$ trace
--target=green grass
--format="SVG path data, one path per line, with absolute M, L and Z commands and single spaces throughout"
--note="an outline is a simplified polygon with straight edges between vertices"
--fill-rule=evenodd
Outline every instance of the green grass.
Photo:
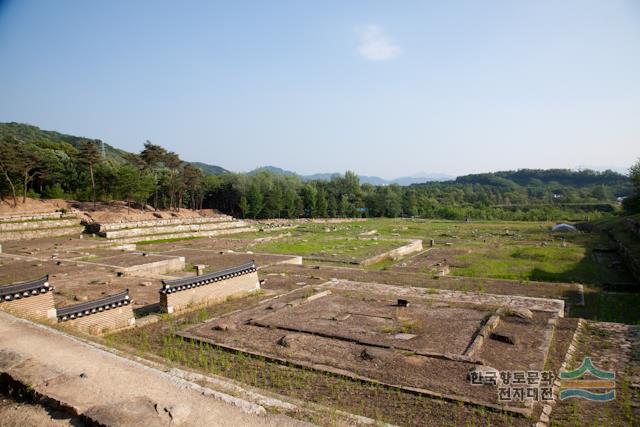
M 322 228 L 315 226 L 300 227 L 292 236 L 257 244 L 251 247 L 252 251 L 257 252 L 281 254 L 292 254 L 305 256 L 347 261 L 358 261 L 390 250 L 406 244 L 404 240 L 386 239 L 357 238 L 357 233 L 350 232 L 351 230 L 326 231 Z
M 569 315 L 572 317 L 581 317 L 593 320 L 640 325 L 640 293 L 624 293 L 602 292 L 596 288 L 589 288 L 585 287 L 585 306 L 572 306 Z
M 156 244 L 169 243 L 181 241 L 186 241 L 196 239 L 202 237 L 196 236 L 192 236 L 190 237 L 185 237 L 173 238 L 163 239 L 151 240 L 135 242 L 136 245 L 141 246 Z
M 529 281 L 572 282 L 599 284 L 607 282 L 621 282 L 631 280 L 627 274 L 597 263 L 590 254 L 593 247 L 610 245 L 606 237 L 599 233 L 560 235 L 550 234 L 551 222 L 523 222 L 483 221 L 473 222 L 414 219 L 370 219 L 365 221 L 330 224 L 308 224 L 291 231 L 292 236 L 258 244 L 250 249 L 259 252 L 294 254 L 327 260 L 357 261 L 402 245 L 402 239 L 422 239 L 426 247 L 430 239 L 435 239 L 436 249 L 459 249 L 472 252 L 449 256 L 453 275 Z M 360 234 L 376 229 L 379 240 L 369 240 L 359 239 Z M 389 260 L 367 267 L 371 269 L 383 269 L 392 266 Z
M 509 245 L 487 248 L 474 248 L 472 253 L 455 257 L 452 263 L 468 265 L 464 267 L 454 267 L 452 273 L 456 275 L 474 277 L 487 277 L 503 279 L 562 282 L 598 283 L 611 274 L 604 271 L 598 264 L 587 259 L 587 251 L 584 247 L 576 246 L 563 247 L 554 243 L 554 246 L 540 247 Z

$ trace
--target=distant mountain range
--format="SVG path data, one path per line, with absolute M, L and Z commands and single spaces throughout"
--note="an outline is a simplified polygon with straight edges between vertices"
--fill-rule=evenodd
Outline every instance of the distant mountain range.
M 191 162 L 192 165 L 200 169 L 206 174 L 219 175 L 219 174 L 228 173 L 229 171 L 221 167 L 216 165 L 212 165 L 200 162 Z
M 455 179 L 455 177 L 450 175 L 436 173 L 432 174 L 423 173 L 425 174 L 417 174 L 413 176 L 402 177 L 390 180 L 375 176 L 358 175 L 360 182 L 375 185 L 384 185 L 397 184 L 403 186 L 420 183 L 439 181 L 446 181 Z M 328 181 L 334 176 L 343 174 L 337 173 L 319 173 L 308 175 L 301 175 L 288 170 L 273 166 L 262 166 L 247 173 L 252 176 L 261 171 L 267 171 L 276 174 L 291 176 L 297 176 L 305 182 L 317 180 Z

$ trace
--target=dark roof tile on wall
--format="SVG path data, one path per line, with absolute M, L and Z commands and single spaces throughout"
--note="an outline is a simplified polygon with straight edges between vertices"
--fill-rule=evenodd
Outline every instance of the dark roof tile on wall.
M 231 278 L 251 273 L 257 271 L 257 269 L 254 261 L 212 273 L 204 275 L 177 279 L 173 280 L 162 280 L 163 286 L 160 290 L 161 294 L 171 293 L 181 291 Z
M 83 303 L 71 305 L 57 309 L 57 314 L 58 320 L 62 322 L 73 319 L 94 314 L 115 308 L 128 305 L 132 303 L 127 290 L 119 293 Z
M 54 289 L 48 282 L 48 274 L 38 279 L 9 285 L 0 286 L 0 302 L 13 300 L 32 296 L 47 292 Z

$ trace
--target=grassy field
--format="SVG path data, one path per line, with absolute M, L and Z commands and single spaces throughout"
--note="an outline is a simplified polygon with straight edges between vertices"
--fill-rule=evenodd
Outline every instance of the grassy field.
M 357 232 L 348 225 L 337 228 L 322 227 L 314 225 L 300 227 L 292 232 L 292 236 L 257 244 L 251 247 L 252 251 L 265 253 L 301 255 L 307 257 L 346 262 L 358 262 L 369 257 L 374 256 L 406 244 L 403 240 L 386 238 L 382 239 L 367 237 L 359 237 Z
M 552 223 L 536 222 L 504 222 L 500 221 L 470 222 L 434 220 L 390 219 L 373 219 L 363 222 L 342 223 L 333 225 L 303 225 L 292 231 L 292 235 L 253 246 L 251 251 L 290 254 L 347 261 L 356 261 L 401 246 L 406 238 L 422 239 L 426 247 L 432 238 L 438 248 L 465 249 L 466 253 L 457 255 L 449 259 L 453 275 L 532 281 L 570 282 L 596 284 L 630 281 L 628 273 L 623 269 L 613 269 L 599 263 L 592 255 L 593 247 L 608 245 L 607 238 L 598 233 L 557 235 L 550 232 Z M 361 234 L 374 231 L 380 240 L 369 239 L 375 235 L 362 238 Z
M 591 252 L 593 241 L 583 238 L 571 241 L 557 242 L 551 242 L 544 246 L 535 246 L 526 242 L 520 243 L 511 242 L 500 244 L 495 243 L 487 246 L 469 245 L 472 252 L 465 255 L 456 256 L 452 261 L 454 275 L 474 277 L 486 277 L 521 280 L 560 282 L 570 282 L 600 284 L 608 282 L 619 282 L 631 280 L 628 274 L 624 269 L 613 269 L 599 263 L 593 257 Z

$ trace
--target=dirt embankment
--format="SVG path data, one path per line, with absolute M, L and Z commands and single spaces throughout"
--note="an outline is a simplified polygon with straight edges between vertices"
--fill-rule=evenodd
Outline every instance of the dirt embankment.
M 183 218 L 215 215 L 220 213 L 210 209 L 195 211 L 187 209 L 182 209 L 171 211 L 156 211 L 150 206 L 145 206 L 143 210 L 139 207 L 127 207 L 126 202 L 116 201 L 105 203 L 100 202 L 95 205 L 91 202 L 80 202 L 72 200 L 54 199 L 43 200 L 27 198 L 25 202 L 20 198 L 17 206 L 13 207 L 13 200 L 7 198 L 0 201 L 0 217 L 24 216 L 29 215 L 62 211 L 75 212 L 89 221 L 102 223 L 132 221 L 149 220 L 161 218 Z
M 28 215 L 33 214 L 54 212 L 62 209 L 69 210 L 71 209 L 74 202 L 60 199 L 50 199 L 44 200 L 27 198 L 25 203 L 23 203 L 21 198 L 18 199 L 18 205 L 14 207 L 12 198 L 6 198 L 1 200 L 0 201 L 0 216 L 9 216 Z

